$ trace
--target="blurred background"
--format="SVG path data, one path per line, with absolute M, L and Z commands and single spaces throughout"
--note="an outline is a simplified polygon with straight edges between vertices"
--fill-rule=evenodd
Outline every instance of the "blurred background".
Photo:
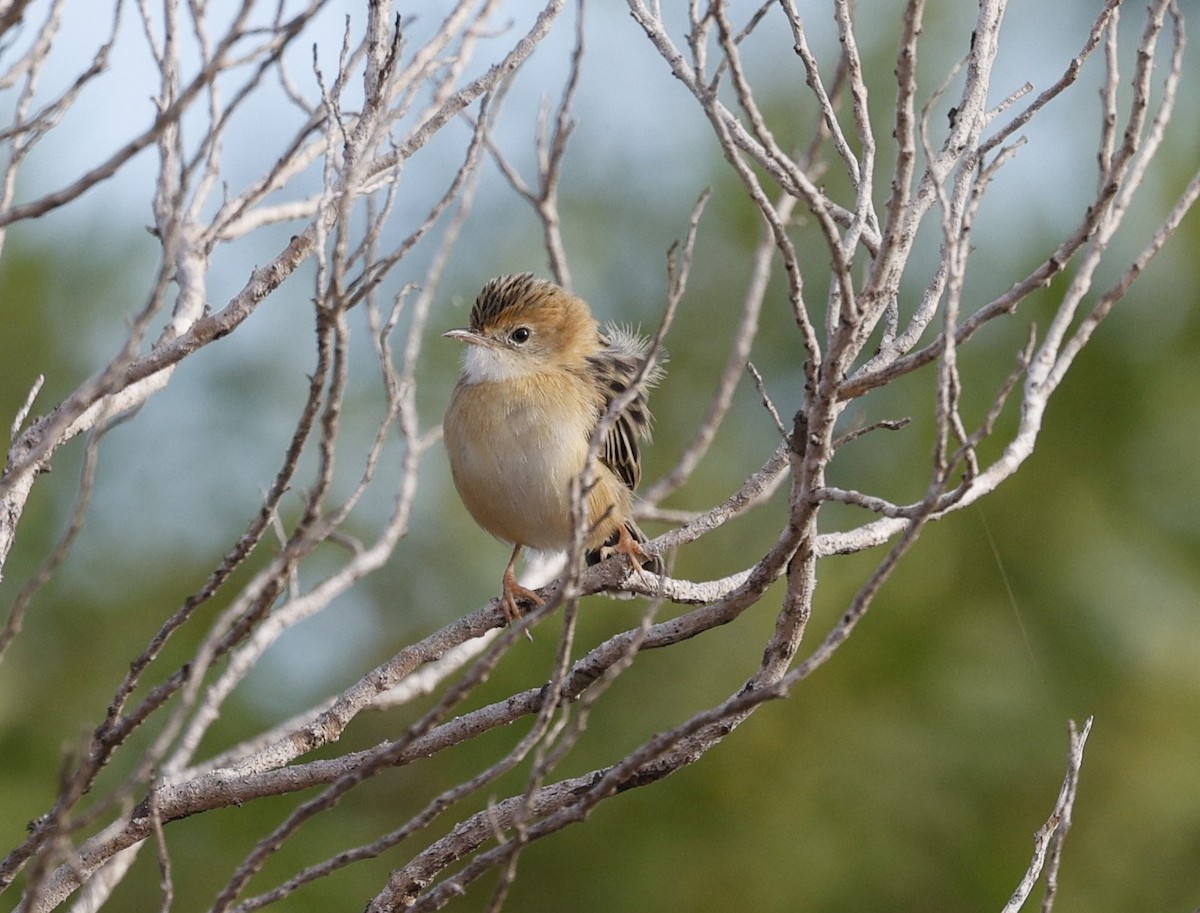
M 943 911 L 1000 909 L 1023 873 L 1066 769 L 1067 721 L 1095 717 L 1060 880 L 1058 911 L 1192 910 L 1200 901 L 1200 316 L 1200 222 L 1194 214 L 1099 330 L 1052 401 L 1036 453 L 996 494 L 928 528 L 847 645 L 789 700 L 764 707 L 707 757 L 662 783 L 606 801 L 587 822 L 526 850 L 509 910 Z M 312 267 L 289 280 L 238 332 L 185 361 L 168 387 L 103 442 L 93 503 L 71 558 L 39 596 L 0 673 L 0 843 L 10 847 L 55 798 L 60 761 L 98 721 L 128 664 L 167 613 L 199 585 L 256 511 L 284 453 L 312 363 Z M 654 396 L 655 442 L 644 456 L 648 483 L 667 471 L 690 439 L 725 360 L 760 226 L 700 113 L 625 11 L 596 3 L 587 8 L 587 44 L 561 192 L 564 234 L 575 287 L 602 318 L 653 326 L 664 302 L 666 254 L 702 190 L 711 186 L 688 295 L 669 339 L 670 373 Z M 0 262 L 0 416 L 7 427 L 39 372 L 47 379 L 33 414 L 46 411 L 112 355 L 149 289 L 159 248 L 146 230 L 155 161 L 148 152 L 79 203 L 10 229 Z M 476 528 L 454 495 L 439 447 L 425 459 L 416 521 L 388 568 L 282 639 L 232 699 L 209 737 L 210 753 L 335 693 L 404 645 L 492 598 L 508 549 Z M 1030 142 L 1001 173 L 981 212 L 965 300 L 985 302 L 1032 268 L 1079 220 L 1095 181 L 1096 60 L 1077 87 L 1024 132 Z M 779 603 L 771 594 L 730 627 L 639 659 L 600 706 L 561 775 L 584 773 L 733 692 L 756 666 Z M 458 349 L 437 334 L 464 323 L 477 288 L 494 274 L 548 270 L 538 222 L 488 162 L 476 207 L 441 289 L 419 375 L 423 426 L 437 426 L 457 368 Z M 264 889 L 301 866 L 393 828 L 429 796 L 492 761 L 524 728 L 379 777 L 315 822 L 269 864 L 252 888 Z M 137 36 L 124 34 L 114 53 L 109 93 L 77 108 L 24 172 L 20 200 L 45 192 L 107 155 L 149 118 L 150 66 Z M 862 400 L 845 419 L 854 424 L 910 416 L 906 430 L 869 435 L 839 453 L 832 482 L 902 500 L 920 495 L 929 458 L 932 376 L 926 372 Z M 170 825 L 178 910 L 205 910 L 231 867 L 295 802 L 285 797 Z M 1028 79 L 1037 92 L 1056 80 L 1083 42 L 1095 4 L 1013 2 L 992 92 L 998 102 Z M 701 511 L 728 496 L 776 447 L 778 433 L 747 378 L 708 459 L 666 506 Z M 1197 165 L 1199 110 L 1185 96 L 1158 164 L 1096 285 L 1106 290 L 1173 203 Z M 546 91 L 556 104 L 574 41 L 570 9 L 514 82 L 497 122 L 497 145 L 531 179 L 535 120 Z M 3 612 L 63 531 L 78 487 L 82 441 L 63 449 L 31 498 L 0 591 Z M 802 144 L 816 120 L 781 17 L 745 48 L 760 101 L 782 138 Z M 1033 320 L 1044 327 L 1062 283 L 978 335 L 962 353 L 968 415 L 980 420 Z M 785 515 L 785 495 L 677 554 L 675 576 L 709 580 L 748 566 L 771 544 Z M 782 284 L 776 275 L 753 357 L 782 413 L 792 415 L 802 396 L 801 355 Z M 928 5 L 920 72 L 928 95 L 969 44 L 973 10 L 946 0 Z M 395 221 L 399 238 L 460 162 L 465 123 L 412 159 Z M 408 846 L 297 893 L 287 910 L 361 909 Z M 824 560 L 808 645 L 817 643 L 882 555 L 882 551 Z M 897 22 L 871 13 L 860 31 L 877 124 L 890 125 Z M 287 224 L 218 254 L 208 299 L 220 306 L 296 229 Z M 383 398 L 359 314 L 346 441 L 370 439 Z M 511 653 L 471 706 L 544 682 L 556 639 L 549 634 Z M 271 99 L 228 157 L 237 187 L 270 164 Z M 582 611 L 581 650 L 638 621 L 641 603 L 591 598 Z M 82 5 L 64 23 L 56 79 L 70 79 L 99 14 Z M 420 708 L 356 720 L 337 752 L 395 737 Z M 153 853 L 144 854 L 113 908 L 148 909 L 158 904 Z M 828 263 L 811 225 L 801 225 L 809 303 L 822 304 Z M 360 3 L 345 2 L 298 52 L 334 58 L 344 15 L 361 16 Z M 837 38 L 826 3 L 800 3 L 822 61 L 833 63 Z M 354 518 L 367 538 L 391 506 L 385 475 Z M 418 247 L 394 280 L 420 278 L 432 247 Z M 436 4 L 417 4 L 412 30 L 437 22 Z M 865 517 L 830 510 L 825 529 L 849 527 Z M 917 256 L 908 282 L 915 295 L 929 281 Z M 484 909 L 483 885 L 452 908 Z M 196 642 L 182 636 L 167 654 L 182 662 Z M 522 788 L 517 775 L 496 785 L 496 799 Z M 357 478 L 358 465 L 343 467 L 346 492 Z

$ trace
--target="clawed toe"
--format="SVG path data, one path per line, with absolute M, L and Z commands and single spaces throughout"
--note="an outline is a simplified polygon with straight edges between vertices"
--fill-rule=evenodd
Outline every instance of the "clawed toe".
M 501 607 L 508 622 L 513 623 L 519 621 L 524 615 L 517 602 L 518 599 L 525 600 L 535 607 L 544 605 L 545 601 L 535 592 L 518 584 L 512 576 L 506 576 L 503 581 L 503 590 L 501 598 Z
M 657 557 L 647 554 L 639 540 L 632 534 L 627 526 L 623 524 L 619 528 L 617 542 L 611 547 L 610 552 L 623 555 L 628 561 L 632 570 L 644 578 L 651 573 L 661 573 L 661 562 Z

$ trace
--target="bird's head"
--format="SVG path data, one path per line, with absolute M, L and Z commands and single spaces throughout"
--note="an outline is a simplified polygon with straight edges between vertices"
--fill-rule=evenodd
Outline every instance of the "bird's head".
M 469 383 L 510 380 L 556 369 L 577 367 L 602 347 L 598 325 L 584 302 L 555 284 L 525 273 L 491 280 L 481 290 L 472 309 L 469 328 L 451 330 L 442 335 L 466 343 L 463 377 Z

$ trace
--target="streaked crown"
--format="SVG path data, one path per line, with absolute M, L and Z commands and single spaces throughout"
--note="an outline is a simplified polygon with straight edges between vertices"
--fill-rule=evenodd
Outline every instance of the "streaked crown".
M 520 309 L 538 309 L 560 296 L 567 296 L 566 292 L 554 283 L 534 277 L 533 273 L 522 273 L 517 275 L 502 276 L 488 281 L 477 296 L 470 315 L 470 327 L 478 332 L 495 324 L 501 315 Z

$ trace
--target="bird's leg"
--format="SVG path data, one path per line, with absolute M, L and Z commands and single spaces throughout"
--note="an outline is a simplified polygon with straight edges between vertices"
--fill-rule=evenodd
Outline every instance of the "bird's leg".
M 646 576 L 641 563 L 652 561 L 651 556 L 647 555 L 640 543 L 631 533 L 626 523 L 620 523 L 618 529 L 618 538 L 616 543 L 611 547 L 611 551 L 624 555 L 630 563 L 632 569 L 642 576 Z
M 514 570 L 516 562 L 522 546 L 517 544 L 504 571 L 502 579 L 502 588 L 501 607 L 507 620 L 511 623 L 520 620 L 523 614 L 517 604 L 517 598 L 526 599 L 536 606 L 544 605 L 544 601 L 538 594 L 520 585 L 516 580 Z

